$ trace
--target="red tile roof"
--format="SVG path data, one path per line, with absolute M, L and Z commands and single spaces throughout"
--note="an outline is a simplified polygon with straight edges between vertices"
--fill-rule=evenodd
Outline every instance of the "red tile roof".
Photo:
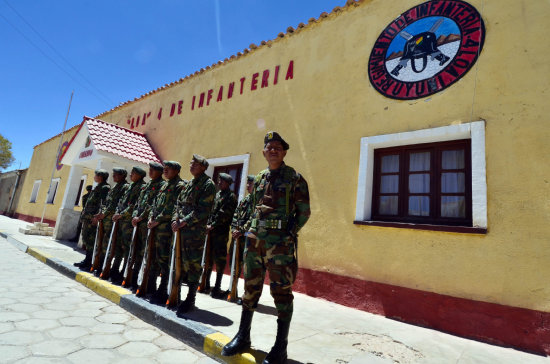
M 91 139 L 97 149 L 121 156 L 121 157 L 147 164 L 150 162 L 161 162 L 144 135 L 142 133 L 102 121 L 102 120 L 85 117 Z
M 75 133 L 69 145 L 69 147 L 85 123 L 88 128 L 90 138 L 96 149 L 117 155 L 124 158 L 140 162 L 146 164 L 150 162 L 162 162 L 147 140 L 144 134 L 136 131 L 105 122 L 105 121 L 84 116 L 84 119 L 80 126 L 79 130 Z

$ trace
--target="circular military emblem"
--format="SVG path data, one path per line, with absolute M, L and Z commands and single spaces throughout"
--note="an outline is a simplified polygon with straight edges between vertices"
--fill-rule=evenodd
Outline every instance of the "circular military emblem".
M 477 10 L 471 5 L 463 1 L 433 0 L 416 6 L 403 13 L 388 25 L 376 40 L 369 59 L 368 72 L 371 83 L 377 91 L 390 98 L 406 100 L 422 98 L 438 92 L 458 81 L 475 63 L 483 46 L 485 31 L 483 20 Z
M 66 140 L 62 145 L 58 155 L 57 158 L 56 165 L 56 169 L 59 170 L 63 167 L 63 164 L 61 164 L 61 157 L 64 153 L 68 147 L 69 144 Z

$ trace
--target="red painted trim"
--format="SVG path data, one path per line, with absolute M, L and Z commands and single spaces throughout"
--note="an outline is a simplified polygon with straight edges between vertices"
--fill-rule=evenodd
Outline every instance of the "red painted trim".
M 351 307 L 415 325 L 432 328 L 444 332 L 497 345 L 509 347 L 544 355 L 550 355 L 550 313 L 460 298 L 380 283 L 372 282 L 304 268 L 300 268 L 293 290 Z
M 29 215 L 22 214 L 17 212 L 12 216 L 15 218 L 32 223 L 36 222 L 40 222 L 41 218 Z M 50 227 L 55 227 L 56 222 L 57 221 L 44 218 L 43 221 L 44 223 L 48 223 Z
M 80 131 L 86 120 L 86 116 L 84 116 L 84 119 L 79 126 L 78 129 L 72 137 L 67 146 L 67 147 L 62 154 L 59 159 L 59 161 L 61 161 L 72 144 L 73 140 L 74 140 Z

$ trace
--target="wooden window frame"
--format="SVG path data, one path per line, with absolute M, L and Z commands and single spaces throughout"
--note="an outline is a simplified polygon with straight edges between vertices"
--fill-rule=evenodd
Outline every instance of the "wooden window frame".
M 394 147 L 374 149 L 374 168 L 372 196 L 372 220 L 385 222 L 435 225 L 472 227 L 472 178 L 471 155 L 471 145 L 470 138 L 450 141 L 405 145 Z M 409 168 L 410 152 L 420 152 L 423 151 L 430 151 L 430 193 L 408 193 L 408 179 L 411 174 L 426 173 L 426 171 L 410 173 Z M 394 155 L 399 154 L 399 186 L 397 194 L 385 194 L 380 192 L 381 175 L 393 175 L 394 173 L 381 173 L 381 158 L 386 155 Z M 465 197 L 465 218 L 457 218 L 441 217 L 441 197 L 456 195 Z M 445 172 L 465 172 L 465 193 L 441 193 L 441 175 Z M 412 195 L 430 195 L 430 215 L 426 217 L 420 216 L 409 216 L 407 212 L 408 198 Z M 464 149 L 464 168 L 455 170 L 443 170 L 442 165 L 442 152 L 446 150 L 456 150 L 458 146 Z M 385 215 L 379 214 L 379 197 L 385 195 L 398 195 L 398 215 Z
M 214 167 L 212 179 L 217 186 L 219 172 L 220 173 L 227 173 L 227 169 L 236 169 L 237 171 L 236 175 L 237 177 L 230 187 L 233 193 L 238 196 L 240 189 L 241 183 L 242 183 L 241 179 L 242 171 L 244 166 L 243 163 L 235 163 L 237 164 L 223 165 L 219 165 Z

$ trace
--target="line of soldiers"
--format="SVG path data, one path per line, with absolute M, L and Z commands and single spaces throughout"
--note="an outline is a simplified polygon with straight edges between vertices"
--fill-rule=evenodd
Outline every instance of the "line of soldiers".
M 100 169 L 95 171 L 94 181 L 98 184 L 90 193 L 81 215 L 82 237 L 86 250 L 85 259 L 76 265 L 116 284 L 131 287 L 137 296 L 150 299 L 151 303 L 176 307 L 179 318 L 195 308 L 196 292 L 209 293 L 213 298 L 226 298 L 243 304 L 239 329 L 234 339 L 223 348 L 222 355 L 231 356 L 248 349 L 251 345 L 250 332 L 253 313 L 257 307 L 267 270 L 270 280 L 270 288 L 278 313 L 276 342 L 265 359 L 265 364 L 286 362 L 288 335 L 293 309 L 292 285 L 298 271 L 297 252 L 298 231 L 305 225 L 310 215 L 308 186 L 304 178 L 283 161 L 289 146 L 277 132 L 270 132 L 265 136 L 263 153 L 269 167 L 258 174 L 247 178 L 248 195 L 237 205 L 237 198 L 230 189 L 233 179 L 229 174 L 219 173 L 217 194 L 215 184 L 205 172 L 209 165 L 204 157 L 194 154 L 188 167 L 194 179 L 187 181 L 180 178 L 181 165 L 173 160 L 149 164 L 149 182 L 144 182 L 145 170 L 135 166 L 130 173 L 131 184 L 126 181 L 127 171 L 120 168 L 113 168 L 114 187 L 107 185 L 108 172 Z M 231 283 L 228 292 L 221 291 L 221 282 L 226 265 L 228 235 L 232 238 L 229 254 L 231 258 Z M 237 300 L 236 284 L 241 271 L 244 264 L 245 291 L 242 300 Z M 181 282 L 188 284 L 187 298 L 179 302 Z M 214 264 L 217 270 L 214 287 L 210 291 L 210 277 Z M 171 300 L 175 291 L 176 301 Z

